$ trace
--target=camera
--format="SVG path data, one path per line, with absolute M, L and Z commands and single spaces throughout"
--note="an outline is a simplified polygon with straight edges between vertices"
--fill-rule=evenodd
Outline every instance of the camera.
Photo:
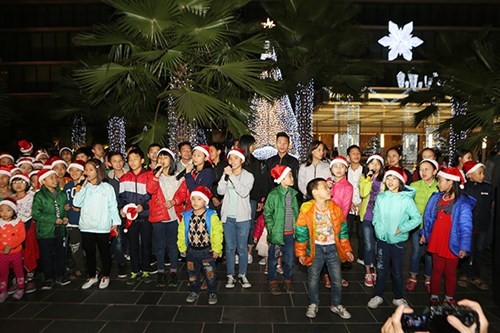
M 422 314 L 403 314 L 401 321 L 403 330 L 407 332 L 429 331 L 430 332 L 457 332 L 457 330 L 448 323 L 447 318 L 448 315 L 452 315 L 458 318 L 465 326 L 470 327 L 476 322 L 476 332 L 479 332 L 479 318 L 477 312 L 469 308 L 461 306 L 443 305 L 431 306 L 425 309 Z

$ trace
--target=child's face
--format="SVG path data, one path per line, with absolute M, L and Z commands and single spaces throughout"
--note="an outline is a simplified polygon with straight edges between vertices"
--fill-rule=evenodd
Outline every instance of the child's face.
M 448 192 L 452 187 L 453 181 L 451 180 L 449 180 L 443 177 L 438 177 L 438 187 L 440 191 L 444 192 Z
M 26 192 L 30 185 L 31 184 L 27 184 L 24 180 L 20 179 L 15 179 L 12 183 L 12 187 L 15 193 L 19 193 Z
M 14 214 L 14 211 L 10 206 L 6 205 L 1 205 L 0 208 L 0 217 L 5 221 L 9 221 L 13 218 Z
M 369 166 L 367 166 L 369 170 L 374 170 L 377 175 L 381 170 L 382 168 L 382 165 L 379 160 L 375 159 L 372 159 L 368 165 Z
M 159 165 L 163 165 L 164 167 L 164 168 L 168 169 L 170 166 L 170 159 L 167 155 L 163 155 L 163 154 L 158 156 L 157 161 Z
M 28 174 L 33 171 L 33 167 L 29 164 L 26 163 L 22 164 L 18 167 L 21 169 L 22 173 L 27 174 Z
M 75 160 L 80 160 L 84 162 L 87 162 L 89 158 L 85 153 L 80 153 L 76 155 Z
M 228 163 L 231 167 L 234 170 L 238 168 L 243 164 L 243 160 L 239 157 L 233 154 L 230 154 L 228 158 Z
M 50 158 L 47 155 L 43 154 L 39 157 L 39 161 L 43 164 L 47 163 L 45 162 Z
M 83 171 L 74 167 L 73 167 L 68 170 L 68 171 L 71 178 L 74 182 L 78 182 L 81 178 L 83 174 Z
M 191 204 L 193 209 L 195 210 L 199 210 L 204 209 L 204 208 L 206 205 L 206 203 L 204 199 L 198 196 L 195 195 L 191 197 Z
M 0 159 L 0 165 L 7 165 L 13 163 L 14 161 L 8 157 L 4 157 Z
M 319 160 L 323 159 L 324 153 L 324 145 L 322 144 L 320 144 L 316 149 L 312 150 L 312 155 L 315 159 Z
M 198 150 L 194 150 L 192 154 L 192 161 L 194 166 L 196 166 L 203 165 L 206 159 L 207 159 L 206 155 L 202 152 Z
M 469 161 L 472 161 L 473 158 L 472 153 L 468 152 L 469 153 L 466 153 L 463 157 L 459 158 L 459 165 L 462 166 L 463 166 L 463 164 Z
M 92 151 L 96 157 L 100 158 L 104 156 L 104 146 L 101 144 L 96 144 L 92 150 Z
M 62 178 L 66 173 L 66 168 L 63 163 L 58 163 L 51 169 L 54 170 L 56 172 L 57 176 L 57 177 Z
M 387 154 L 387 162 L 389 166 L 398 166 L 401 159 L 401 156 L 394 150 L 390 150 Z
M 128 163 L 131 170 L 134 171 L 140 170 L 141 167 L 144 162 L 144 160 L 140 155 L 132 153 L 128 157 Z
M 329 200 L 331 199 L 331 195 L 327 185 L 326 181 L 322 181 L 318 183 L 317 188 L 312 191 L 313 197 L 316 201 L 320 201 Z
M 9 184 L 10 177 L 6 175 L 2 174 L 0 174 L 0 188 L 4 188 L 8 186 Z
M 482 183 L 484 181 L 485 173 L 484 175 L 485 170 L 484 167 L 479 167 L 477 170 L 469 174 L 468 177 L 470 180 L 478 183 Z
M 293 172 L 288 172 L 284 179 L 282 180 L 281 185 L 288 187 L 294 185 L 294 179 L 292 173 Z
M 158 152 L 160 149 L 161 148 L 157 146 L 153 146 L 148 149 L 148 157 L 150 161 L 156 162 L 158 158 Z
M 32 175 L 34 176 L 30 177 L 31 187 L 34 189 L 38 188 L 37 187 L 38 180 L 38 176 L 36 175 Z
M 62 151 L 60 155 L 61 159 L 68 163 L 70 163 L 72 158 L 72 153 L 68 150 L 66 149 Z
M 90 163 L 86 163 L 84 173 L 87 177 L 87 180 L 92 183 L 97 179 L 97 171 L 95 167 L 91 161 Z
M 390 175 L 386 177 L 386 179 L 385 183 L 388 189 L 392 192 L 399 192 L 400 180 L 394 176 Z
M 122 170 L 124 166 L 124 160 L 122 156 L 120 155 L 115 155 L 111 157 L 110 162 L 111 166 L 113 170 Z
M 215 146 L 210 146 L 209 148 L 210 152 L 210 156 L 212 160 L 213 161 L 218 160 L 221 153 L 220 149 L 219 151 Z
M 189 145 L 183 145 L 180 149 L 179 154 L 181 159 L 185 161 L 189 161 L 192 157 L 192 153 L 191 148 Z
M 436 157 L 433 151 L 428 149 L 422 152 L 422 159 L 427 159 L 436 160 Z
M 360 150 L 356 148 L 352 148 L 349 152 L 348 157 L 349 155 L 349 161 L 350 159 L 351 163 L 355 163 L 356 164 L 360 162 L 361 158 L 361 152 Z
M 286 153 L 289 147 L 289 140 L 285 137 L 279 137 L 276 142 L 276 147 L 279 153 L 283 154 Z
M 434 167 L 430 162 L 424 162 L 420 164 L 419 169 L 420 176 L 425 182 L 430 181 L 434 178 L 437 173 L 437 171 Z
M 344 164 L 340 163 L 334 163 L 331 168 L 331 171 L 335 178 L 340 178 L 344 177 L 347 171 L 347 167 Z
M 46 186 L 49 189 L 53 189 L 57 188 L 58 184 L 58 180 L 56 175 L 55 174 L 51 174 L 42 181 L 42 184 Z

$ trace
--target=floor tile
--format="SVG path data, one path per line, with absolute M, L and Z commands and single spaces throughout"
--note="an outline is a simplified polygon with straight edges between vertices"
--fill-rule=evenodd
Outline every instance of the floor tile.
M 244 324 L 236 324 L 235 331 L 235 333 L 271 333 L 273 332 L 273 328 L 272 324 L 256 324 L 246 323 Z
M 117 333 L 115 332 L 124 333 L 140 333 L 144 332 L 149 323 L 145 322 L 123 322 L 119 321 L 121 322 L 107 322 L 105 326 L 101 329 L 100 333 Z
M 138 321 L 162 321 L 171 322 L 178 310 L 178 306 L 146 306 L 143 312 Z
M 158 300 L 158 305 L 174 305 L 179 306 L 177 305 L 189 306 L 193 306 L 197 303 L 187 303 L 185 300 L 186 298 L 189 294 L 189 292 L 178 292 L 172 293 L 166 292 L 166 294 L 165 292 L 159 301 Z M 205 293 L 202 293 L 202 297 Z
M 218 301 L 217 305 L 220 306 L 259 306 L 259 293 L 254 293 L 250 294 L 250 293 L 245 294 L 243 293 L 218 293 Z M 208 297 L 207 293 L 201 293 L 200 297 L 196 305 L 206 305 L 208 301 Z
M 157 305 L 159 301 L 163 296 L 164 293 L 162 292 L 144 292 L 144 294 L 140 297 L 136 303 L 138 304 Z
M 134 305 L 110 305 L 96 318 L 100 320 L 113 321 L 136 321 L 143 312 L 146 306 Z
M 333 332 L 338 333 L 344 333 L 342 332 L 349 333 L 345 325 L 346 324 L 335 324 L 330 323 L 326 324 L 274 324 L 274 333 L 329 333 Z
M 202 333 L 234 333 L 235 328 L 233 324 L 222 324 L 206 323 L 203 328 L 203 329 Z M 255 331 L 254 333 L 259 332 L 257 333 L 262 333 L 259 331 Z
M 90 290 L 85 291 L 81 290 L 76 290 L 78 291 L 72 290 L 73 291 L 65 290 L 57 290 L 46 298 L 44 300 L 45 302 L 62 303 L 81 303 L 94 293 L 94 291 Z
M 11 314 L 10 318 L 31 318 L 33 317 L 40 312 L 50 304 L 47 303 L 27 303 L 26 306 L 20 309 L 12 315 Z
M 0 304 L 0 318 L 5 318 L 10 316 L 22 308 L 26 306 L 26 304 L 25 303 L 17 302 L 7 301 L 4 303 Z
M 150 323 L 146 329 L 144 333 L 166 333 L 164 332 L 173 333 L 201 333 L 203 328 L 203 323 L 193 323 L 189 324 L 185 323 L 154 323 Z
M 37 320 L 33 319 L 29 320 L 17 319 L 0 319 L 0 325 L 2 332 L 40 332 L 52 322 L 52 320 L 44 320 L 46 319 Z
M 97 332 L 105 325 L 105 321 L 85 321 L 63 320 L 55 320 L 48 326 L 44 329 L 43 333 L 59 333 L 63 332 L 80 333 Z
M 289 323 L 309 323 L 312 321 L 304 315 L 307 309 L 307 305 L 302 307 L 286 307 L 284 308 L 286 315 L 286 321 Z
M 224 307 L 222 322 L 229 322 L 250 323 L 261 322 L 259 323 L 274 322 L 285 322 L 285 318 L 284 309 L 281 307 L 238 307 Z
M 118 291 L 98 291 L 90 295 L 85 301 L 86 304 L 93 303 L 116 304 L 135 304 L 137 301 L 143 294 L 142 292 Z
M 349 323 L 345 324 L 350 333 L 379 333 L 383 324 L 383 323 L 376 324 L 370 323 L 372 324 L 367 324 L 361 323 L 361 324 L 349 322 Z M 353 321 L 355 320 L 350 320 Z
M 261 301 L 261 306 L 292 306 L 292 304 L 291 295 L 283 292 L 281 295 L 273 295 L 269 293 L 261 293 L 260 297 Z
M 48 306 L 38 313 L 35 317 L 41 319 L 85 319 L 94 320 L 106 307 L 106 305 L 91 304 L 61 304 L 52 304 Z
M 220 322 L 222 311 L 222 306 L 201 306 L 191 307 L 181 306 L 174 319 L 174 322 Z

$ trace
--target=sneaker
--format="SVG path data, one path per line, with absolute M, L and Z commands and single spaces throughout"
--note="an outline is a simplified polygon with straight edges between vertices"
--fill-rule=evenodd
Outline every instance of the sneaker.
M 315 318 L 318 311 L 318 307 L 317 304 L 309 304 L 305 315 L 309 318 Z
M 35 282 L 32 280 L 26 283 L 25 289 L 25 293 L 28 294 L 33 293 L 37 290 Z
M 276 268 L 276 272 L 282 275 L 284 274 L 284 273 L 283 269 L 281 265 L 277 265 Z
M 415 290 L 417 284 L 417 280 L 413 278 L 408 278 L 406 284 L 406 290 L 410 292 Z
M 13 298 L 16 300 L 21 300 L 24 294 L 24 289 L 17 289 L 15 293 L 13 294 Z
M 110 278 L 108 277 L 102 277 L 99 284 L 99 289 L 105 289 L 109 286 L 110 280 Z
M 445 296 L 444 301 L 444 303 L 449 305 L 452 306 L 456 306 L 457 304 L 456 300 L 452 297 L 449 297 Z
M 365 266 L 364 260 L 363 259 L 359 259 L 359 257 L 356 261 L 356 263 L 358 263 L 360 265 Z
M 328 274 L 324 274 L 323 278 L 324 282 L 324 284 L 325 288 L 326 288 L 330 289 L 331 287 L 331 283 L 330 278 Z
M 4 301 L 8 298 L 8 294 L 7 292 L 3 292 L 1 293 L 0 294 L 0 303 L 6 302 Z
M 151 283 L 153 280 L 153 278 L 151 277 L 149 272 L 145 271 L 143 271 L 141 277 L 142 281 L 147 284 Z
M 424 285 L 428 293 L 430 293 L 430 279 L 426 279 L 424 282 Z
M 403 305 L 405 306 L 405 308 L 409 307 L 409 306 L 407 302 L 404 298 L 399 298 L 401 299 L 394 299 L 392 300 L 392 304 L 396 306 Z
M 431 296 L 430 301 L 430 305 L 433 306 L 437 306 L 441 305 L 441 302 L 438 296 Z
M 136 272 L 131 272 L 129 277 L 126 283 L 128 285 L 133 285 L 139 282 L 141 277 L 140 272 L 134 273 Z
M 88 289 L 94 285 L 97 284 L 99 280 L 98 280 L 97 276 L 94 276 L 94 277 L 87 279 L 87 281 L 82 285 L 81 289 L 85 290 Z
M 266 265 L 266 258 L 261 258 L 263 259 L 259 260 L 259 265 L 264 266 Z
M 235 264 L 239 264 L 239 257 L 236 253 L 235 258 Z
M 238 279 L 240 284 L 241 284 L 242 288 L 244 288 L 246 289 L 251 287 L 252 286 L 248 280 L 246 276 L 247 275 L 240 275 L 242 274 L 238 275 Z
M 125 263 L 123 264 L 118 266 L 118 278 L 123 279 L 127 277 L 127 267 Z
M 351 315 L 343 305 L 333 305 L 329 307 L 331 311 L 332 312 L 339 315 L 342 319 L 350 319 L 351 317 Z
M 457 283 L 459 286 L 464 287 L 468 287 L 470 283 L 470 279 L 466 276 L 462 276 L 458 279 Z
M 209 305 L 213 305 L 217 304 L 218 300 L 217 295 L 216 293 L 209 293 L 208 298 L 208 303 Z
M 56 281 L 57 284 L 63 286 L 70 284 L 71 282 L 67 276 L 66 275 L 62 275 L 64 276 L 59 277 Z
M 166 267 L 170 267 L 171 266 L 171 262 L 169 261 L 165 262 L 164 264 Z
M 166 286 L 165 279 L 165 273 L 163 272 L 158 272 L 157 277 L 157 283 L 156 287 L 164 287 Z
M 235 282 L 236 282 L 235 278 L 231 275 L 227 275 L 227 281 L 225 285 L 225 288 L 230 289 L 234 288 L 235 286 Z
M 131 259 L 129 254 L 124 254 L 124 257 L 126 261 L 130 261 Z
M 268 265 L 266 265 L 264 270 L 264 274 L 267 275 L 268 273 Z
M 371 298 L 367 305 L 369 308 L 374 309 L 378 308 L 379 305 L 383 304 L 384 301 L 382 297 L 378 296 L 375 296 Z
M 44 282 L 41 288 L 41 290 L 51 290 L 54 284 L 53 280 L 48 280 Z
M 150 268 L 148 272 L 151 275 L 156 275 L 158 273 L 157 262 L 158 261 L 154 261 L 154 262 L 150 264 Z
M 349 282 L 347 280 L 343 279 L 342 279 L 341 283 L 342 287 L 343 287 L 345 288 L 349 286 Z
M 295 293 L 294 284 L 293 286 L 293 281 L 289 280 L 285 280 L 284 284 L 286 293 L 290 294 L 294 294 Z
M 248 264 L 252 264 L 253 262 L 253 257 L 249 251 L 248 256 Z
M 269 289 L 272 295 L 278 296 L 276 295 L 281 295 L 281 290 L 276 280 L 269 282 Z
M 169 280 L 168 283 L 168 287 L 177 287 L 178 285 L 177 273 L 175 272 L 170 272 Z
M 364 282 L 365 286 L 369 287 L 373 287 L 374 286 L 373 281 L 372 274 L 368 273 L 369 274 L 365 274 L 365 277 Z
M 11 281 L 11 283 L 9 287 L 7 293 L 8 291 L 8 295 L 10 295 L 14 294 L 17 290 L 17 283 L 15 278 L 14 277 Z
M 470 281 L 471 284 L 475 286 L 481 290 L 485 291 L 489 290 L 489 288 L 488 284 L 479 278 L 472 278 Z
M 194 292 L 192 292 L 187 296 L 186 301 L 188 303 L 194 303 L 199 297 L 199 293 L 197 293 L 193 291 Z

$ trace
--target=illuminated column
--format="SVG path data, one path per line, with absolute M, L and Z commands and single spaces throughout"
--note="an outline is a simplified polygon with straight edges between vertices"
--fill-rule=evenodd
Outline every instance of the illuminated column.
M 404 133 L 403 136 L 403 143 L 402 141 L 403 151 L 404 163 L 407 167 L 408 166 L 414 167 L 417 162 L 418 156 L 418 134 L 410 133 Z

